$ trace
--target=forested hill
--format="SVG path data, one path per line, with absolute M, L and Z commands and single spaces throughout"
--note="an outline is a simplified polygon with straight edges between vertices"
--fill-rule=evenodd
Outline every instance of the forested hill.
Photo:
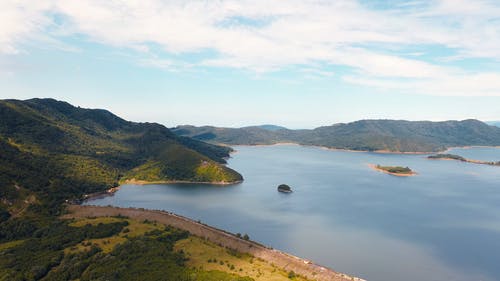
M 33 99 L 25 101 L 13 100 L 0 100 L 0 208 L 6 217 L 6 208 L 13 214 L 21 214 L 26 211 L 40 211 L 53 212 L 66 199 L 79 198 L 82 194 L 100 191 L 118 185 L 121 180 L 132 179 L 150 181 L 187 181 L 228 183 L 242 180 L 241 175 L 223 165 L 231 149 L 226 147 L 222 147 L 175 135 L 164 126 L 153 123 L 135 123 L 124 120 L 105 110 L 79 108 L 64 102 L 48 99 Z
M 233 145 L 275 144 L 281 142 L 290 142 L 307 145 L 314 145 L 332 148 L 373 151 L 412 152 L 433 152 L 456 146 L 468 146 L 473 145 L 496 146 L 500 145 L 500 128 L 488 125 L 480 121 L 471 119 L 460 121 L 445 121 L 441 122 L 419 121 L 389 120 L 361 120 L 356 122 L 335 124 L 331 126 L 325 126 L 310 130 L 298 130 L 280 129 L 272 131 L 259 127 L 229 128 L 181 126 L 171 129 L 176 134 L 214 143 Z

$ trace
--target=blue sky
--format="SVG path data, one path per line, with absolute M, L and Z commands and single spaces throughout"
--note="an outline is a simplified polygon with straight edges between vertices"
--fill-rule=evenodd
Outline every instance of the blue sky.
M 85 107 L 105 108 L 129 120 L 158 122 L 170 126 L 182 124 L 230 126 L 240 126 L 269 123 L 295 128 L 308 128 L 340 122 L 378 118 L 418 120 L 441 120 L 475 118 L 483 120 L 500 120 L 500 4 L 496 1 L 441 0 L 437 1 L 282 1 L 54 1 L 7 1 L 0 2 L 0 98 L 52 97 Z

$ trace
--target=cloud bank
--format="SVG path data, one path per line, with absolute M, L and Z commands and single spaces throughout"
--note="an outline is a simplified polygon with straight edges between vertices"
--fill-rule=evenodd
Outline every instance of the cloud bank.
M 471 61 L 489 61 L 495 63 L 500 62 L 500 5 L 495 1 L 482 1 L 450 0 L 402 2 L 392 1 L 390 6 L 374 6 L 368 4 L 378 2 L 303 0 L 279 1 L 275 0 L 231 1 L 161 1 L 157 0 L 137 1 L 8 1 L 0 2 L 0 56 L 22 55 L 27 45 L 41 42 L 52 47 L 67 50 L 80 47 L 68 45 L 66 38 L 78 36 L 84 40 L 115 47 L 126 48 L 147 54 L 147 58 L 137 62 L 141 65 L 183 71 L 187 69 L 218 67 L 243 69 L 251 72 L 264 73 L 278 70 L 291 66 L 301 66 L 321 72 L 324 66 L 342 67 L 343 71 L 334 71 L 344 82 L 381 89 L 432 95 L 469 96 L 500 96 L 500 69 L 479 71 L 477 66 L 471 67 Z M 160 58 L 164 54 L 179 57 L 175 60 Z M 181 61 L 192 54 L 196 59 Z

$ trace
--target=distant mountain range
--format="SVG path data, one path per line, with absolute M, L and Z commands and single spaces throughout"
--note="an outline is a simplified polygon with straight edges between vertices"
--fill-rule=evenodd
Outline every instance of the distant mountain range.
M 132 179 L 143 181 L 183 181 L 229 183 L 243 180 L 241 175 L 223 165 L 231 150 L 229 147 L 223 147 L 176 135 L 162 125 L 154 123 L 135 123 L 124 120 L 105 110 L 97 109 L 85 109 L 73 106 L 67 103 L 50 99 L 33 99 L 25 101 L 13 100 L 0 100 L 0 209 L 7 208 L 13 213 L 20 212 L 26 208 L 26 202 L 46 208 L 57 207 L 63 199 L 77 198 L 84 194 L 103 190 L 117 185 L 121 182 Z
M 299 144 L 321 146 L 331 148 L 367 151 L 414 152 L 433 152 L 440 151 L 453 146 L 468 146 L 473 145 L 496 146 L 500 145 L 500 128 L 486 124 L 477 120 L 470 119 L 461 121 L 445 121 L 441 122 L 419 121 L 389 120 L 364 120 L 348 123 L 342 123 L 317 128 L 310 130 L 292 130 L 280 127 L 273 130 L 269 130 L 260 126 L 237 128 L 225 128 L 206 126 L 201 127 L 189 126 L 180 126 L 170 129 L 179 136 L 187 136 L 199 140 L 217 144 L 238 145 L 274 144 L 284 142 L 290 142 Z
M 280 130 L 287 129 L 287 128 L 280 126 L 268 124 L 264 124 L 266 125 L 261 125 L 257 126 L 257 127 L 270 131 L 276 131 Z

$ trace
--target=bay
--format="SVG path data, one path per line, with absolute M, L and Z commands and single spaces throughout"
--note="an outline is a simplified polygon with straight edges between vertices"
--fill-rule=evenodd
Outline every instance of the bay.
M 500 172 L 500 167 L 452 161 L 428 160 L 426 155 L 407 155 L 341 151 L 294 145 L 275 145 L 271 146 L 236 146 L 228 165 L 242 174 L 246 180 L 241 185 L 219 186 L 193 184 L 147 185 L 125 185 L 113 196 L 90 201 L 85 204 L 158 209 L 171 211 L 235 233 L 247 233 L 251 239 L 281 250 L 309 259 L 338 271 L 374 281 L 407 280 L 500 280 Z M 418 173 L 415 177 L 396 177 L 373 170 L 368 164 L 408 166 Z M 451 152 L 473 159 L 495 158 L 500 155 L 500 148 L 469 148 Z M 295 192 L 289 194 L 278 193 L 276 187 L 283 183 L 290 185 Z

